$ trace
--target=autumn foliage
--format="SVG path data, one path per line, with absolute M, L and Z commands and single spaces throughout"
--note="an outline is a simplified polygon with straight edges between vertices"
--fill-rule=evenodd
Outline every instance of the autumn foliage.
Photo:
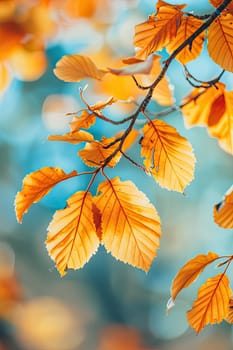
M 209 135 L 217 139 L 220 147 L 231 156 L 233 152 L 233 91 L 228 91 L 226 85 L 220 81 L 223 75 L 233 73 L 233 1 L 210 1 L 216 8 L 211 14 L 204 16 L 185 11 L 186 4 L 174 5 L 158 0 L 154 12 L 142 23 L 136 24 L 134 38 L 135 56 L 123 58 L 120 66 L 118 61 L 115 66 L 101 66 L 95 62 L 94 58 L 78 53 L 61 57 L 54 69 L 54 73 L 57 78 L 66 82 L 79 82 L 85 79 L 92 79 L 94 87 L 105 83 L 110 79 L 114 79 L 115 84 L 121 84 L 122 79 L 129 79 L 134 84 L 135 98 L 121 100 L 116 94 L 110 94 L 106 100 L 88 104 L 88 88 L 80 89 L 80 96 L 83 103 L 83 109 L 76 113 L 67 113 L 71 118 L 69 131 L 62 135 L 50 135 L 48 140 L 83 145 L 78 155 L 87 167 L 86 171 L 73 170 L 69 173 L 58 167 L 45 167 L 29 174 L 24 178 L 21 191 L 17 193 L 15 200 L 16 215 L 19 223 L 32 204 L 41 200 L 56 184 L 74 177 L 89 177 L 89 185 L 80 191 L 74 190 L 73 195 L 67 199 L 66 207 L 56 211 L 48 227 L 46 245 L 49 255 L 53 259 L 60 274 L 65 275 L 68 269 L 78 269 L 83 267 L 96 252 L 101 243 L 116 259 L 145 271 L 149 270 L 160 246 L 161 224 L 159 215 L 155 207 L 143 192 L 129 179 L 124 181 L 116 174 L 111 177 L 107 174 L 110 170 L 114 173 L 115 166 L 123 158 L 148 176 L 152 176 L 156 184 L 168 190 L 183 193 L 194 177 L 196 159 L 191 143 L 172 126 L 160 118 L 177 110 L 181 111 L 186 127 L 203 126 L 208 130 Z M 168 303 L 169 311 L 182 290 L 190 286 L 199 276 L 207 266 L 218 261 L 218 266 L 222 271 L 211 277 L 200 287 L 192 307 L 187 313 L 187 319 L 190 325 L 196 332 L 200 332 L 207 324 L 218 323 L 225 319 L 232 324 L 232 293 L 227 271 L 233 260 L 233 256 L 220 256 L 216 253 L 210 252 L 206 254 L 200 254 L 188 261 L 179 271 L 171 285 L 171 298 Z M 193 88 L 192 92 L 185 96 L 179 106 L 175 104 L 171 87 L 166 74 L 171 64 L 176 59 L 184 69 L 184 76 Z M 220 67 L 220 74 L 208 81 L 202 81 L 194 76 L 187 67 L 187 63 L 198 58 L 206 41 L 209 58 Z M 213 220 L 220 226 L 227 229 L 233 228 L 233 192 L 231 188 L 220 203 L 215 205 L 213 211 Z M 117 126 L 121 126 L 121 130 L 109 137 L 104 135 L 97 141 L 91 131 L 97 120 Z M 131 105 L 130 113 L 116 120 L 108 116 L 112 105 L 126 103 Z M 19 55 L 24 48 L 17 46 L 22 32 L 22 27 L 8 44 L 11 48 L 8 60 L 12 61 L 13 53 Z M 137 143 L 140 147 L 141 163 L 136 161 L 126 152 Z M 150 100 L 156 100 L 165 110 L 161 113 L 153 113 L 150 109 Z M 4 62 L 1 67 L 3 79 L 2 86 L 6 85 L 8 78 Z M 50 22 L 41 39 L 42 43 L 53 27 Z M 168 59 L 162 60 L 160 50 L 166 50 Z M 99 180 L 96 193 L 91 188 Z M 6 25 L 2 30 L 3 35 L 8 30 Z M 71 5 L 66 2 L 68 12 Z M 49 0 L 41 10 L 48 6 Z M 43 56 L 43 44 L 40 51 Z

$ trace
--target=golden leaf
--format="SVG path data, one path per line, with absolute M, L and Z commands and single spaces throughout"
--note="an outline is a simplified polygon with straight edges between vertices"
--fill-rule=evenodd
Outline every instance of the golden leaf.
M 96 79 L 101 80 L 107 71 L 102 70 L 96 67 L 94 63 L 89 57 L 76 54 L 77 55 L 65 55 L 58 61 L 54 70 L 54 74 L 60 79 L 67 82 L 78 82 L 83 79 L 88 78 Z
M 54 214 L 53 219 L 50 223 L 48 229 L 48 236 L 46 242 L 46 247 L 51 258 L 56 262 L 56 266 L 60 274 L 63 275 L 66 273 L 66 269 L 78 269 L 83 267 L 97 250 L 99 243 L 99 239 L 96 232 L 96 227 L 94 221 L 92 209 L 92 195 L 88 192 L 81 191 L 77 192 L 68 199 L 66 208 L 58 211 Z
M 216 253 L 210 252 L 207 255 L 201 254 L 190 260 L 180 269 L 178 273 L 175 277 L 172 283 L 171 290 L 171 296 L 173 300 L 174 301 L 182 289 L 187 288 L 190 284 L 194 282 L 204 269 L 206 266 L 214 261 L 219 257 Z
M 229 13 L 222 13 L 210 26 L 208 29 L 208 51 L 210 56 L 214 61 L 216 63 L 222 67 L 222 68 L 227 70 L 233 72 L 233 33 L 232 35 L 233 29 L 233 15 Z
M 170 54 L 174 51 L 188 38 L 203 24 L 203 21 L 191 16 L 186 17 L 182 17 L 181 24 L 177 32 L 176 37 L 165 47 Z M 176 56 L 176 58 L 180 63 L 185 64 L 192 60 L 197 58 L 200 54 L 203 46 L 204 38 L 204 34 L 203 32 L 192 42 L 191 47 L 187 46 L 180 52 Z
M 70 178 L 78 175 L 77 171 L 72 171 L 71 173 L 67 174 L 61 169 L 57 167 L 45 167 L 29 174 L 24 178 L 23 183 L 22 190 L 17 193 L 15 200 L 15 205 L 16 215 L 18 222 L 21 222 L 23 216 L 28 210 L 32 204 L 37 202 L 42 199 L 46 195 L 47 195 L 54 186 L 60 182 Z
M 233 298 L 232 295 L 229 301 L 228 312 L 228 313 L 225 319 L 228 323 L 232 324 L 233 322 Z
M 213 324 L 220 323 L 226 316 L 227 318 L 228 310 L 229 300 L 232 294 L 232 292 L 229 286 L 229 280 L 227 276 L 223 273 L 208 279 L 199 289 L 197 298 L 194 302 L 192 309 L 187 312 L 187 318 L 188 322 L 193 329 L 198 333 L 208 324 Z
M 218 7 L 222 4 L 223 1 L 221 0 L 209 0 L 211 4 L 217 8 Z M 233 3 L 232 1 L 227 5 L 226 9 L 233 14 Z
M 157 12 L 155 15 L 151 15 L 147 21 L 142 23 L 135 26 L 135 30 L 134 45 L 142 49 L 137 52 L 136 56 L 142 59 L 146 59 L 150 54 L 154 52 L 159 51 L 169 43 L 176 35 L 179 27 L 181 23 L 181 20 L 183 13 L 181 10 L 186 6 L 184 5 L 176 6 L 168 4 L 164 2 L 159 1 L 157 5 Z
M 78 154 L 82 159 L 87 166 L 92 167 L 98 167 L 102 165 L 106 160 L 109 157 L 116 151 L 120 144 L 120 140 L 115 143 L 109 147 L 106 147 L 123 135 L 123 132 L 121 132 L 111 138 L 102 137 L 102 141 L 96 141 L 85 145 L 84 149 L 80 150 Z M 127 150 L 135 141 L 138 135 L 137 131 L 133 129 L 125 139 L 122 148 L 123 152 Z M 108 162 L 107 166 L 114 167 L 119 161 L 122 155 L 119 150 L 112 159 Z
M 141 152 L 142 157 L 145 157 L 144 163 L 147 170 L 152 172 L 153 176 L 160 185 L 162 187 L 180 192 L 183 192 L 185 188 L 192 180 L 194 176 L 194 165 L 196 160 L 193 153 L 191 144 L 187 140 L 187 139 L 178 134 L 175 128 L 160 120 L 154 120 L 144 126 L 143 129 L 144 136 L 141 142 L 142 147 Z
M 130 181 L 121 182 L 117 176 L 116 178 L 101 183 L 98 188 L 98 192 L 102 192 L 95 198 L 95 203 L 102 215 L 102 243 L 105 247 L 115 258 L 139 268 L 148 271 L 152 262 L 156 255 L 156 251 L 159 246 L 159 240 L 161 233 L 160 224 L 160 220 L 156 210 L 145 195 Z
M 48 140 L 53 141 L 59 141 L 68 142 L 73 144 L 77 144 L 81 142 L 90 142 L 94 141 L 94 138 L 92 134 L 83 130 L 79 130 L 73 132 L 67 133 L 63 135 L 50 135 L 48 136 Z
M 210 135 L 217 138 L 220 146 L 227 152 L 233 154 L 233 91 L 225 91 L 225 85 L 221 83 L 217 83 L 215 88 L 213 86 L 207 89 L 201 88 L 197 88 L 187 97 L 182 101 L 186 104 L 182 108 L 185 120 L 188 126 L 199 125 L 203 125 L 207 126 Z
M 213 111 L 211 113 L 211 108 L 213 103 L 222 95 L 225 89 L 225 85 L 218 82 L 216 86 L 212 86 L 208 89 L 204 88 L 196 88 L 186 97 L 182 100 L 183 105 L 182 110 L 185 120 L 187 126 L 190 127 L 196 125 L 209 125 Z
M 224 228 L 233 228 L 233 187 L 231 187 L 227 192 L 223 200 L 219 203 L 214 206 L 214 221 L 220 226 Z
M 91 143 L 87 143 L 83 149 L 78 152 L 78 154 L 84 162 L 84 163 L 90 167 L 98 167 L 102 165 L 108 157 L 110 157 L 114 151 L 118 148 L 119 144 L 119 141 L 115 143 L 111 146 L 107 148 L 104 148 L 107 146 L 113 142 L 114 142 L 115 138 L 114 137 L 110 138 L 102 137 L 102 139 L 100 142 L 96 141 Z M 109 162 L 107 165 L 110 167 L 114 167 L 120 159 L 121 158 L 121 154 L 119 151 Z

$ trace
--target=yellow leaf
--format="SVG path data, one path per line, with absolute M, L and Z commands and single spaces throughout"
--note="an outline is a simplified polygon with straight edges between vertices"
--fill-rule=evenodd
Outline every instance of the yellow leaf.
M 233 15 L 229 13 L 222 13 L 210 26 L 208 30 L 208 51 L 210 56 L 214 61 L 216 63 L 222 67 L 222 68 L 227 70 L 233 72 L 233 37 L 232 33 L 233 29 Z
M 142 157 L 145 157 L 144 163 L 147 170 L 152 172 L 152 174 L 160 186 L 164 187 L 170 190 L 174 190 L 179 192 L 183 192 L 185 188 L 192 180 L 194 176 L 194 165 L 196 160 L 193 153 L 191 144 L 187 140 L 187 139 L 179 135 L 175 128 L 160 120 L 154 120 L 144 126 L 143 129 L 144 136 L 141 142 L 142 147 L 141 152 Z
M 214 206 L 214 221 L 220 226 L 224 228 L 233 228 L 233 187 L 231 187 L 227 192 L 223 200 L 219 203 Z
M 218 7 L 222 4 L 223 1 L 221 0 L 209 0 L 211 4 L 217 8 Z M 226 9 L 233 14 L 233 3 L 232 1 L 227 5 Z
M 48 140 L 53 141 L 59 141 L 68 142 L 73 144 L 77 144 L 81 142 L 90 142 L 94 141 L 94 139 L 93 135 L 83 130 L 79 130 L 73 132 L 67 133 L 63 135 L 50 135 L 48 136 Z
M 233 297 L 231 297 L 229 301 L 228 312 L 228 313 L 225 319 L 228 323 L 233 324 Z
M 99 245 L 99 239 L 97 235 L 96 228 L 94 221 L 92 209 L 92 195 L 88 192 L 81 191 L 77 192 L 68 199 L 66 208 L 55 212 L 53 219 L 48 228 L 48 236 L 46 242 L 46 247 L 51 258 L 56 262 L 56 266 L 60 274 L 63 275 L 66 273 L 66 269 L 77 269 L 82 268 L 96 251 Z
M 217 138 L 220 146 L 228 153 L 233 154 L 233 91 L 225 91 L 225 85 L 221 83 L 217 83 L 215 88 L 213 86 L 207 89 L 197 88 L 187 97 L 182 101 L 186 104 L 182 108 L 185 120 L 188 126 L 199 125 L 203 125 L 207 126 L 210 135 Z
M 216 275 L 214 278 L 210 278 L 199 289 L 197 298 L 194 302 L 192 309 L 187 312 L 187 319 L 190 325 L 195 331 L 199 333 L 207 324 L 214 324 L 219 323 L 228 315 L 228 310 L 229 300 L 232 294 L 231 290 L 229 286 L 229 281 L 227 276 L 224 273 Z
M 167 52 L 172 53 L 174 51 L 189 37 L 203 24 L 203 21 L 194 17 L 190 16 L 186 17 L 183 17 L 179 29 L 178 29 L 176 37 L 166 46 Z M 200 54 L 203 46 L 204 38 L 204 33 L 202 33 L 192 42 L 191 46 L 186 46 L 176 57 L 176 58 L 180 63 L 185 64 L 192 60 L 197 58 Z
M 160 220 L 156 210 L 145 195 L 137 189 L 137 187 L 130 181 L 121 182 L 117 176 L 116 178 L 104 182 L 99 185 L 98 190 L 101 194 L 95 198 L 95 203 L 102 215 L 102 242 L 105 247 L 115 258 L 139 268 L 148 271 L 152 262 L 156 255 L 156 251 L 159 246 L 159 240 L 161 233 L 160 224 Z
M 17 193 L 15 200 L 15 206 L 16 214 L 18 222 L 21 222 L 23 215 L 27 212 L 29 208 L 32 204 L 37 202 L 42 199 L 46 195 L 47 195 L 54 186 L 60 182 L 70 178 L 78 175 L 77 171 L 72 171 L 71 173 L 67 174 L 61 169 L 57 167 L 45 167 L 29 174 L 24 178 L 23 183 L 22 190 Z
M 171 296 L 173 300 L 174 301 L 182 289 L 187 288 L 190 284 L 194 282 L 207 265 L 218 259 L 218 255 L 210 251 L 207 255 L 201 254 L 190 260 L 180 269 L 178 273 L 175 277 L 172 283 L 171 290 Z
M 96 67 L 94 63 L 89 57 L 76 54 L 77 55 L 65 55 L 58 61 L 54 70 L 54 73 L 58 78 L 67 82 L 78 82 L 83 79 L 88 78 L 96 79 L 101 80 L 107 71 L 102 70 Z
M 176 6 L 168 4 L 164 2 L 159 1 L 157 5 L 157 12 L 155 15 L 151 15 L 147 21 L 142 23 L 135 26 L 135 30 L 134 45 L 142 49 L 137 52 L 136 56 L 142 59 L 146 59 L 150 54 L 154 52 L 159 51 L 169 43 L 176 35 L 179 27 L 181 23 L 181 20 L 183 13 L 181 10 L 186 6 L 184 5 Z

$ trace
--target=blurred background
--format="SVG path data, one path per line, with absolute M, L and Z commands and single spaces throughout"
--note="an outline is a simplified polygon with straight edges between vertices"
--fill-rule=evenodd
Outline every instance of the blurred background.
M 63 208 L 68 197 L 76 191 L 85 189 L 90 178 L 75 178 L 60 184 L 38 204 L 32 206 L 21 224 L 17 223 L 14 211 L 14 197 L 21 188 L 23 176 L 44 166 L 58 166 L 69 172 L 76 168 L 79 172 L 87 168 L 77 156 L 78 145 L 47 141 L 48 135 L 66 132 L 70 119 L 64 114 L 77 111 L 83 108 L 79 95 L 79 88 L 87 83 L 74 84 L 61 82 L 52 74 L 56 63 L 64 54 L 80 53 L 90 55 L 100 68 L 111 66 L 113 59 L 134 55 L 133 40 L 134 26 L 146 20 L 148 15 L 155 12 L 155 2 L 151 0 L 0 0 L 0 155 L 1 161 L 0 184 L 0 350 L 184 350 L 233 349 L 233 334 L 231 326 L 224 322 L 217 326 L 209 326 L 198 336 L 188 326 L 185 313 L 191 306 L 201 282 L 218 272 L 210 267 L 193 286 L 182 292 L 170 314 L 166 317 L 166 304 L 170 296 L 170 285 L 179 268 L 188 260 L 198 254 L 212 251 L 224 255 L 232 254 L 233 231 L 222 229 L 215 224 L 212 217 L 213 205 L 219 202 L 231 184 L 233 172 L 232 158 L 220 148 L 216 139 L 210 138 L 205 128 L 186 129 L 181 113 L 174 113 L 164 118 L 192 143 L 197 160 L 194 180 L 187 188 L 184 195 L 160 188 L 154 180 L 131 166 L 124 160 L 112 170 L 108 171 L 109 176 L 119 176 L 124 180 L 130 179 L 135 182 L 138 188 L 145 192 L 157 209 L 161 218 L 163 234 L 158 254 L 148 274 L 117 261 L 101 247 L 97 253 L 82 270 L 68 272 L 62 279 L 49 258 L 44 244 L 47 228 L 55 210 Z M 113 79 L 99 85 L 90 81 L 85 95 L 89 104 L 113 96 L 125 100 L 140 93 L 130 80 L 124 80 L 120 85 Z M 208 80 L 220 74 L 220 68 L 213 63 L 204 48 L 200 58 L 188 65 L 190 72 L 200 79 Z M 178 104 L 192 89 L 183 77 L 182 67 L 174 61 L 167 72 Z M 213 9 L 208 1 L 187 1 L 187 10 L 203 14 L 210 13 Z M 119 130 L 109 125 L 98 124 L 92 129 L 96 139 L 114 134 Z M 107 111 L 115 118 L 127 116 L 133 107 L 127 104 L 118 104 Z M 222 80 L 229 90 L 233 89 L 232 75 L 225 74 Z M 155 113 L 165 109 L 154 101 L 149 108 Z M 130 153 L 139 162 L 139 148 L 135 147 Z

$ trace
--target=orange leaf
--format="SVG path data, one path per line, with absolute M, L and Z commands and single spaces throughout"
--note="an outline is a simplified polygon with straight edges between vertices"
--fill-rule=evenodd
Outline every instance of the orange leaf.
M 89 133 L 83 130 L 79 130 L 73 132 L 67 133 L 63 135 L 50 135 L 48 136 L 48 140 L 53 141 L 59 141 L 68 142 L 73 144 L 77 144 L 81 142 L 90 142 L 94 141 L 94 137 Z
M 143 23 L 139 24 L 135 26 L 134 45 L 142 49 L 136 53 L 138 58 L 145 59 L 153 52 L 159 51 L 169 43 L 176 35 L 179 27 L 181 23 L 181 19 L 183 14 L 182 10 L 186 5 L 178 5 L 174 6 L 161 1 L 159 1 L 157 5 L 157 11 L 156 15 L 151 15 L 147 21 Z
M 116 102 L 116 98 L 115 100 L 112 96 L 105 101 L 101 101 L 91 106 L 88 106 L 88 110 L 84 110 L 81 115 L 82 116 L 75 116 L 71 122 L 70 121 L 71 130 L 72 132 L 77 131 L 81 128 L 88 128 L 93 125 L 95 124 L 96 120 L 96 114 L 100 115 L 101 114 L 100 110 L 104 109 L 107 106 L 112 104 Z M 91 113 L 90 111 L 96 112 L 95 113 Z
M 207 125 L 211 119 L 213 111 L 211 111 L 212 104 L 222 95 L 225 89 L 225 85 L 218 82 L 216 86 L 212 86 L 208 89 L 202 88 L 195 88 L 188 96 L 184 98 L 182 102 L 184 105 L 182 108 L 182 110 L 185 120 L 187 126 L 190 127 L 194 125 Z
M 188 126 L 197 125 L 205 125 L 208 127 L 208 131 L 210 135 L 217 138 L 220 146 L 227 152 L 233 154 L 233 91 L 225 91 L 225 85 L 217 82 L 216 87 L 211 87 L 207 89 L 199 88 L 194 89 L 192 93 L 182 101 L 186 104 L 181 108 Z
M 23 216 L 28 210 L 32 204 L 37 202 L 42 199 L 46 195 L 47 195 L 54 186 L 60 182 L 70 178 L 78 175 L 76 171 L 72 171 L 71 173 L 67 174 L 61 169 L 57 167 L 45 167 L 41 169 L 36 171 L 29 174 L 24 178 L 23 183 L 22 190 L 17 193 L 15 200 L 15 205 L 16 215 L 18 222 L 21 222 Z
M 130 64 L 121 68 L 109 68 L 110 73 L 117 75 L 123 76 L 141 74 L 148 74 L 150 73 L 153 66 L 153 62 L 157 57 L 157 55 L 151 55 L 144 61 L 142 61 L 138 63 Z
M 209 0 L 211 4 L 217 8 L 218 7 L 222 4 L 223 1 L 221 0 Z M 233 14 L 233 2 L 231 1 L 227 6 L 226 8 Z
M 56 263 L 56 267 L 61 275 L 65 274 L 67 268 L 74 269 L 82 268 L 96 251 L 99 245 L 99 239 L 97 235 L 96 228 L 94 221 L 92 209 L 92 195 L 88 192 L 81 191 L 77 192 L 68 199 L 66 208 L 58 211 L 54 214 L 53 219 L 50 223 L 48 229 L 48 236 L 46 241 L 46 245 L 49 255 Z
M 208 51 L 210 56 L 214 61 L 216 63 L 222 67 L 222 68 L 227 70 L 233 72 L 233 37 L 232 33 L 233 27 L 233 15 L 229 13 L 223 13 L 211 24 L 208 30 Z
M 83 79 L 88 78 L 96 79 L 101 80 L 107 71 L 102 70 L 96 67 L 94 63 L 89 57 L 75 54 L 77 55 L 65 55 L 58 61 L 54 70 L 54 73 L 58 78 L 67 82 L 78 82 Z
M 219 203 L 214 206 L 214 221 L 220 226 L 224 228 L 233 228 L 233 187 L 231 187 L 227 192 L 223 200 Z
M 84 149 L 80 150 L 78 153 L 86 165 L 90 167 L 98 167 L 102 165 L 108 157 L 110 157 L 116 150 L 119 146 L 120 141 L 118 141 L 111 146 L 107 148 L 106 147 L 120 137 L 123 133 L 121 132 L 111 138 L 102 137 L 101 142 L 96 141 L 85 145 Z M 126 151 L 135 141 L 138 135 L 137 131 L 133 129 L 125 139 L 124 143 L 122 147 L 122 151 Z M 121 152 L 119 151 L 109 162 L 107 165 L 110 167 L 114 167 L 119 161 L 121 157 Z
M 216 275 L 214 278 L 210 278 L 199 289 L 197 298 L 194 302 L 192 309 L 187 312 L 187 319 L 190 325 L 195 331 L 199 333 L 207 324 L 211 324 L 220 323 L 223 319 L 223 318 L 227 317 L 228 311 L 229 300 L 232 294 L 232 292 L 229 286 L 229 279 L 224 273 Z
M 186 17 L 182 17 L 181 24 L 177 32 L 177 34 L 175 38 L 166 46 L 167 52 L 172 53 L 174 51 L 189 37 L 203 24 L 203 21 L 194 17 L 190 16 Z M 180 63 L 185 64 L 192 60 L 197 58 L 200 54 L 203 46 L 204 38 L 204 33 L 202 33 L 192 42 L 191 46 L 186 46 L 177 56 L 176 54 L 176 58 Z
M 152 174 L 158 183 L 163 187 L 172 190 L 183 192 L 186 186 L 190 183 L 194 176 L 194 165 L 196 160 L 193 153 L 191 144 L 187 140 L 187 139 L 179 135 L 175 128 L 160 120 L 154 120 L 144 126 L 143 129 L 144 136 L 141 142 L 142 149 L 141 152 L 142 157 L 145 157 L 144 163 L 147 170 L 152 172 Z
M 116 150 L 119 145 L 119 141 L 117 142 L 113 145 L 107 148 L 104 148 L 110 144 L 110 143 L 114 142 L 115 138 L 114 137 L 110 138 L 102 137 L 102 138 L 101 142 L 96 141 L 91 143 L 87 143 L 83 149 L 78 152 L 78 154 L 82 159 L 87 166 L 92 167 L 97 167 L 101 166 L 108 157 L 112 155 L 112 153 Z M 114 167 L 120 159 L 121 157 L 121 153 L 117 151 L 117 154 L 112 158 L 108 164 L 109 167 Z
M 81 131 L 78 129 L 82 128 L 84 128 L 86 129 L 95 124 L 96 120 L 96 118 L 95 114 L 91 113 L 87 110 L 84 110 L 81 115 L 82 116 L 75 116 L 71 122 L 69 123 L 71 128 L 72 133 Z
M 164 76 L 158 84 L 153 91 L 153 93 L 152 98 L 161 105 L 165 106 L 169 106 L 174 104 L 173 90 L 166 76 Z M 149 75 L 140 77 L 139 81 L 141 81 L 143 85 L 147 85 L 145 86 L 151 85 L 158 76 L 160 73 L 162 69 L 160 62 L 160 60 L 161 56 L 157 55 L 156 54 L 156 59 L 154 59 L 153 66 Z
M 104 182 L 99 185 L 98 192 L 102 193 L 95 198 L 95 203 L 102 215 L 102 242 L 106 248 L 115 258 L 139 268 L 148 271 L 152 262 L 156 255 L 156 251 L 159 246 L 159 240 L 161 233 L 160 224 L 160 220 L 156 210 L 145 195 L 130 181 L 121 182 L 117 176 L 116 178 Z
M 171 290 L 171 296 L 173 300 L 174 301 L 182 289 L 187 288 L 190 284 L 194 282 L 207 265 L 218 259 L 218 255 L 210 251 L 207 255 L 201 254 L 190 260 L 180 269 L 178 273 L 175 277 L 172 283 Z
M 96 112 L 105 108 L 106 106 L 111 105 L 117 101 L 113 96 L 111 96 L 105 101 L 100 101 L 96 103 L 93 105 L 89 106 L 90 110 L 94 111 Z
M 225 319 L 228 323 L 232 324 L 233 322 L 233 297 L 231 297 L 229 301 L 228 312 L 228 313 Z

